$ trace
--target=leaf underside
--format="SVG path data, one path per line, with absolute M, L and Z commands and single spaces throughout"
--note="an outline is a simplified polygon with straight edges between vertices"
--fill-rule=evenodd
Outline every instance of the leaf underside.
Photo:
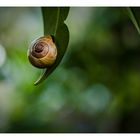
M 61 7 L 63 8 L 55 7 L 50 7 L 48 8 L 44 7 L 43 6 L 42 11 L 44 26 L 44 35 L 52 35 L 54 37 L 54 41 L 56 45 L 57 49 L 57 57 L 55 63 L 49 68 L 44 69 L 42 74 L 41 74 L 39 78 L 34 84 L 34 85 L 38 85 L 39 84 L 47 78 L 54 70 L 59 64 L 61 61 L 66 51 L 68 45 L 69 39 L 69 32 L 68 28 L 64 22 L 65 21 L 67 17 L 69 12 L 69 8 L 67 7 Z

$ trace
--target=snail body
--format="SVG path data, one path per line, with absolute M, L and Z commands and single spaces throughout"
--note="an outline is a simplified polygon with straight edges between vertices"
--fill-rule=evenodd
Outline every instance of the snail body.
M 55 44 L 51 35 L 46 35 L 48 36 L 44 36 L 39 38 L 32 42 L 31 46 L 29 47 L 27 55 L 29 60 L 32 65 L 38 68 L 44 68 L 51 67 L 54 63 L 57 57 L 57 49 Z

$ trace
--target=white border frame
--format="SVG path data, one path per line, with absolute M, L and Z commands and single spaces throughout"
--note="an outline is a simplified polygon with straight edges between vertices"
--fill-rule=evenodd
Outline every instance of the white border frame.
M 138 0 L 1 0 L 0 2 L 0 6 L 27 6 L 25 7 L 34 6 L 38 6 L 36 7 L 41 6 L 71 6 L 69 7 L 78 6 L 87 7 L 100 6 L 120 6 L 118 7 L 127 6 L 140 6 L 140 1 Z

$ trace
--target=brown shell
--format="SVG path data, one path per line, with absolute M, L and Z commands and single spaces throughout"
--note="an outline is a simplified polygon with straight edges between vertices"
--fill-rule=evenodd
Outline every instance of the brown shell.
M 28 58 L 31 64 L 36 67 L 41 68 L 45 68 L 50 66 L 55 62 L 57 55 L 57 49 L 55 43 L 54 43 L 52 38 L 49 34 L 48 36 L 41 37 L 38 39 L 34 41 L 33 42 L 29 48 L 28 52 L 27 56 L 28 54 Z

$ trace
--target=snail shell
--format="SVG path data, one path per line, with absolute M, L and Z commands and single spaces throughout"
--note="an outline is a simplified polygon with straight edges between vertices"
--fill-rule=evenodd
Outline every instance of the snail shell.
M 52 36 L 48 35 L 49 36 L 44 36 L 39 38 L 32 42 L 31 46 L 29 47 L 28 54 L 27 53 L 28 57 L 28 58 L 31 64 L 36 67 L 39 68 L 45 68 L 49 67 L 54 64 L 55 61 L 57 56 L 57 49 L 55 43 L 54 44 Z

